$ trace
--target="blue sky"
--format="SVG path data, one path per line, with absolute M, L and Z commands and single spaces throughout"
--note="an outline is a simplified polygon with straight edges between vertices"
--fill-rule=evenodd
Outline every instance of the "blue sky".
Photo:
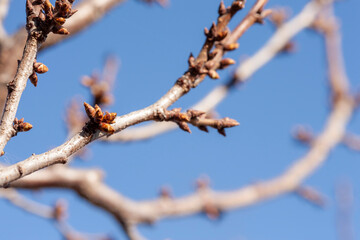
M 310 30 L 301 33 L 294 39 L 297 51 L 293 54 L 279 56 L 255 74 L 249 82 L 231 93 L 217 109 L 222 118 L 226 116 L 239 120 L 240 126 L 228 130 L 226 139 L 213 130 L 207 134 L 194 128 L 192 134 L 177 130 L 147 141 L 125 144 L 91 143 L 92 158 L 87 161 L 76 161 L 72 164 L 78 167 L 100 167 L 106 171 L 106 183 L 126 196 L 139 200 L 155 198 L 161 185 L 170 185 L 175 196 L 182 196 L 194 192 L 194 181 L 203 174 L 210 177 L 212 187 L 217 190 L 231 190 L 259 180 L 266 180 L 281 173 L 298 158 L 306 154 L 307 148 L 295 142 L 291 136 L 291 130 L 298 124 L 309 125 L 316 132 L 320 132 L 330 108 L 327 84 L 325 54 L 322 38 Z M 190 52 L 198 53 L 204 40 L 203 29 L 216 19 L 219 0 L 198 1 L 184 0 L 171 2 L 171 6 L 165 9 L 130 0 L 109 13 L 106 17 L 85 31 L 62 44 L 42 52 L 37 59 L 49 67 L 50 71 L 40 77 L 37 89 L 29 84 L 23 95 L 17 115 L 33 124 L 34 128 L 26 134 L 20 134 L 8 143 L 3 162 L 10 164 L 23 160 L 33 153 L 41 153 L 61 144 L 66 139 L 66 128 L 63 120 L 65 108 L 74 95 L 87 102 L 90 96 L 87 90 L 79 84 L 80 77 L 102 68 L 105 57 L 111 53 L 122 61 L 114 90 L 116 101 L 109 110 L 122 114 L 147 106 L 164 94 L 187 68 L 187 58 Z M 317 189 L 327 197 L 327 207 L 323 209 L 316 208 L 291 194 L 250 207 L 226 213 L 220 221 L 211 221 L 202 215 L 161 221 L 152 226 L 140 226 L 141 233 L 149 239 L 200 240 L 271 240 L 336 239 L 336 215 L 335 186 L 340 181 L 348 181 L 353 184 L 355 196 L 352 219 L 354 226 L 358 226 L 360 221 L 359 198 L 359 154 L 340 146 L 335 149 L 322 167 L 306 180 L 306 184 Z M 101 210 L 94 207 L 67 190 L 46 190 L 34 193 L 25 191 L 26 196 L 43 203 L 51 205 L 59 198 L 67 199 L 69 206 L 69 223 L 78 231 L 109 234 L 117 239 L 125 239 L 122 231 L 113 218 Z M 0 201 L 0 208 L 3 216 L 0 220 L 0 239 L 57 239 L 61 238 L 49 221 L 28 214 L 4 201 Z M 358 62 L 360 35 L 356 23 L 360 21 L 360 16 L 353 11 L 360 8 L 360 2 L 355 0 L 336 2 L 335 11 L 341 22 L 344 53 L 348 76 L 354 90 L 360 87 Z M 273 32 L 273 27 L 267 23 L 252 27 L 240 40 L 240 49 L 231 55 L 236 59 L 251 55 L 266 42 Z M 186 108 L 202 98 L 214 87 L 224 82 L 234 68 L 230 68 L 220 72 L 222 78 L 218 81 L 206 80 L 178 102 L 174 106 Z M 25 21 L 24 1 L 13 1 L 6 24 L 8 32 L 15 32 Z M 307 1 L 270 0 L 268 7 L 288 6 L 293 14 L 298 13 Z M 359 134 L 359 114 L 356 114 L 348 129 Z M 230 23 L 233 28 L 242 18 L 247 11 L 243 11 Z M 247 10 L 255 0 L 248 0 Z M 358 237 L 360 232 L 355 229 Z

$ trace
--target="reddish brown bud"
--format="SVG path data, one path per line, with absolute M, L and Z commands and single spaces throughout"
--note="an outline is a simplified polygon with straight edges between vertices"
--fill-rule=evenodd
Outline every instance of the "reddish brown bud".
M 116 131 L 114 129 L 110 124 L 101 122 L 100 124 L 99 122 L 99 129 L 103 132 L 110 134 L 112 134 Z
M 114 119 L 116 118 L 117 114 L 118 113 L 112 113 L 106 112 L 106 113 L 103 118 L 103 121 L 107 122 L 105 123 L 110 123 L 110 124 L 114 123 Z
M 62 25 L 66 22 L 66 19 L 62 17 L 56 17 L 58 18 L 54 18 L 54 20 L 57 24 Z
M 33 126 L 29 123 L 25 122 L 26 123 L 21 123 L 19 126 L 19 131 L 22 132 L 26 132 L 32 129 Z
M 208 76 L 213 79 L 219 79 L 220 78 L 219 74 L 214 70 L 212 69 L 208 71 Z
M 4 155 L 6 153 L 2 150 L 0 154 L 0 157 Z
M 209 31 L 207 27 L 206 28 L 205 26 L 204 31 L 205 36 L 208 36 L 209 35 Z
M 218 133 L 219 133 L 225 137 L 226 137 L 226 133 L 224 128 L 220 128 L 222 129 L 218 129 Z
M 52 11 L 53 6 L 49 0 L 45 0 L 43 7 L 45 13 L 50 13 L 48 12 Z
M 95 117 L 94 118 L 95 122 L 99 123 L 100 122 L 103 120 L 103 114 L 101 110 L 97 110 L 95 113 Z
M 219 7 L 218 12 L 220 16 L 225 14 L 227 11 L 224 3 L 223 0 L 220 2 L 220 3 Z
M 225 51 L 231 51 L 237 49 L 239 47 L 239 43 L 231 43 L 227 45 L 224 45 L 223 47 Z
M 226 59 L 222 59 L 220 63 L 220 68 L 222 69 L 234 64 L 235 64 L 235 60 L 234 60 L 230 58 L 224 58 Z
M 228 35 L 229 31 L 228 30 L 224 30 L 224 31 L 218 33 L 216 37 L 216 41 L 221 41 L 222 40 Z
M 209 59 L 213 59 L 218 53 L 218 51 L 215 51 L 216 49 L 214 51 L 209 53 Z
M 53 33 L 57 34 L 66 35 L 70 34 L 70 32 L 65 28 L 61 28 Z
M 48 67 L 44 64 L 43 63 L 35 62 L 33 66 L 34 67 L 34 71 L 37 73 L 42 74 L 47 72 L 48 71 Z
M 236 12 L 237 11 L 243 9 L 245 6 L 245 1 L 234 1 L 231 6 L 231 10 Z
M 30 80 L 32 84 L 36 87 L 38 82 L 38 78 L 36 73 L 34 71 L 29 77 Z
M 207 127 L 205 126 L 199 126 L 198 129 L 200 130 L 208 133 L 209 131 Z
M 210 203 L 206 203 L 203 210 L 204 210 L 205 213 L 209 219 L 214 220 L 218 219 L 219 218 L 221 213 L 219 209 L 214 205 Z
M 187 123 L 185 122 L 177 122 L 177 123 L 181 130 L 182 129 L 184 131 L 191 133 L 191 131 Z
M 180 121 L 184 121 L 189 122 L 190 120 L 190 116 L 188 114 L 184 113 L 180 113 L 178 114 L 178 118 Z
M 190 53 L 190 55 L 188 59 L 188 63 L 190 67 L 194 67 L 195 65 L 195 59 L 192 53 Z
M 84 106 L 86 113 L 89 118 L 93 120 L 95 116 L 95 112 L 96 112 L 94 108 L 89 104 L 85 102 L 84 101 Z

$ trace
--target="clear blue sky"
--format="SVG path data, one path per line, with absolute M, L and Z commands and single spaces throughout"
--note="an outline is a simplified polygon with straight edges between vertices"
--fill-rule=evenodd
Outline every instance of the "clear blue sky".
M 295 38 L 297 50 L 295 54 L 279 56 L 255 74 L 250 81 L 229 96 L 217 109 L 221 116 L 234 118 L 240 122 L 240 126 L 228 130 L 226 139 L 213 130 L 207 134 L 194 129 L 192 135 L 179 130 L 146 141 L 128 144 L 111 144 L 95 143 L 91 145 L 92 158 L 87 162 L 77 161 L 73 164 L 80 167 L 102 167 L 106 172 L 106 182 L 126 196 L 139 200 L 154 198 L 162 185 L 170 185 L 175 196 L 182 196 L 194 192 L 193 183 L 199 176 L 206 175 L 210 177 L 214 190 L 231 190 L 259 180 L 265 180 L 280 174 L 293 162 L 306 153 L 307 148 L 294 142 L 290 133 L 296 124 L 310 125 L 316 133 L 321 130 L 329 110 L 329 97 L 327 89 L 325 54 L 322 39 L 312 31 L 305 31 Z M 155 101 L 166 92 L 187 68 L 187 58 L 190 52 L 198 52 L 204 40 L 203 28 L 210 25 L 217 15 L 218 0 L 196 1 L 186 0 L 172 1 L 170 7 L 165 9 L 155 6 L 150 7 L 137 1 L 130 0 L 111 12 L 97 24 L 66 42 L 40 54 L 38 59 L 49 67 L 50 71 L 40 77 L 37 89 L 29 84 L 23 95 L 18 114 L 34 125 L 33 129 L 25 134 L 20 134 L 9 142 L 3 162 L 10 164 L 23 160 L 33 153 L 41 153 L 62 143 L 66 137 L 65 125 L 63 121 L 64 111 L 71 98 L 78 95 L 83 100 L 89 100 L 89 92 L 79 84 L 81 76 L 89 74 L 95 69 L 101 69 L 106 55 L 110 53 L 122 60 L 114 91 L 116 102 L 110 110 L 123 114 L 146 106 Z M 344 178 L 354 185 L 355 197 L 353 217 L 353 226 L 359 226 L 360 216 L 359 203 L 360 161 L 359 154 L 339 145 L 321 168 L 307 180 L 306 184 L 314 187 L 327 196 L 328 203 L 326 209 L 318 209 L 291 194 L 247 208 L 226 213 L 220 221 L 210 221 L 202 215 L 161 221 L 152 226 L 143 226 L 139 228 L 143 235 L 152 240 L 170 238 L 176 240 L 273 240 L 336 239 L 336 218 L 335 185 Z M 84 232 L 107 233 L 118 239 L 124 239 L 123 232 L 111 216 L 80 199 L 69 190 L 45 190 L 34 193 L 24 192 L 27 196 L 46 204 L 53 204 L 59 197 L 69 201 L 69 222 L 76 229 Z M 33 240 L 61 238 L 50 222 L 28 214 L 4 201 L 0 201 L 0 238 L 9 240 L 24 239 Z M 336 3 L 335 12 L 341 20 L 344 52 L 348 75 L 354 89 L 359 89 L 360 69 L 358 63 L 360 35 L 357 24 L 360 20 L 360 16 L 353 11 L 360 8 L 360 1 L 348 0 Z M 252 27 L 240 41 L 240 49 L 232 56 L 236 58 L 252 54 L 272 35 L 273 27 L 269 23 Z M 232 69 L 221 71 L 220 81 L 207 80 L 176 104 L 186 109 L 217 85 L 224 82 Z M 11 33 L 24 24 L 25 18 L 24 1 L 15 0 L 12 5 L 5 25 Z M 288 6 L 293 14 L 297 13 L 307 1 L 269 0 L 269 7 Z M 358 113 L 348 129 L 359 134 L 360 121 Z M 231 27 L 239 22 L 247 11 L 243 11 L 233 20 Z M 248 0 L 247 9 L 251 6 L 254 0 Z M 358 237 L 360 232 L 355 228 Z

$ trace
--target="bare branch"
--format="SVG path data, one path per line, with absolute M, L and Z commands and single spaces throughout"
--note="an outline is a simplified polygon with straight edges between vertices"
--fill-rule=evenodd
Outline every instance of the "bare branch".
M 227 24 L 235 13 L 243 7 L 243 1 L 234 1 L 233 5 L 225 12 L 220 13 L 218 21 L 218 25 L 213 24 L 212 29 L 208 34 L 204 45 L 199 55 L 195 60 L 196 66 L 190 66 L 188 70 L 162 98 L 152 105 L 141 110 L 135 111 L 115 119 L 115 123 L 111 125 L 116 133 L 130 126 L 146 121 L 159 119 L 157 116 L 164 115 L 164 111 L 192 88 L 197 86 L 203 79 L 208 72 L 205 67 L 208 58 L 209 52 L 213 45 L 218 42 L 219 36 L 226 36 L 223 32 Z M 0 170 L 0 187 L 15 180 L 48 166 L 59 163 L 66 163 L 69 157 L 77 151 L 89 143 L 104 136 L 108 136 L 109 134 L 85 126 L 83 130 L 60 146 L 42 154 L 34 155 L 23 161 Z M 252 13 L 257 9 L 257 13 L 267 1 L 258 0 L 250 11 Z M 253 18 L 253 14 L 249 14 L 248 14 L 243 21 L 246 30 L 252 25 L 245 19 L 250 17 Z M 236 35 L 240 37 L 241 33 Z M 222 39 L 221 37 L 220 44 Z
M 6 101 L 5 106 L 0 125 L 0 152 L 3 152 L 5 146 L 11 137 L 15 135 L 15 130 L 12 126 L 14 121 L 19 103 L 23 92 L 26 87 L 28 77 L 36 85 L 37 81 L 37 77 L 36 73 L 43 73 L 47 71 L 47 67 L 43 64 L 36 63 L 36 58 L 37 52 L 42 43 L 46 40 L 48 34 L 51 32 L 59 34 L 67 34 L 67 30 L 61 26 L 65 22 L 67 18 L 71 17 L 76 12 L 71 10 L 72 3 L 68 2 L 60 3 L 54 8 L 49 1 L 41 4 L 34 4 L 31 0 L 26 0 L 26 8 L 27 22 L 26 27 L 28 32 L 28 36 L 21 61 L 19 62 L 17 71 L 13 81 L 8 84 L 8 95 Z M 66 10 L 59 6 L 67 6 Z M 62 22 L 60 25 L 59 21 L 60 18 Z
M 321 2 L 316 0 L 307 4 L 299 14 L 291 20 L 286 23 L 281 25 L 265 46 L 264 46 L 251 57 L 244 62 L 237 68 L 236 75 L 238 78 L 240 75 L 241 82 L 244 82 L 250 78 L 252 74 L 263 66 L 280 52 L 293 37 L 304 29 L 312 25 L 321 10 L 328 5 L 330 1 L 325 1 Z M 127 129 L 119 133 L 103 139 L 105 141 L 122 141 L 126 142 L 131 141 L 145 140 L 168 131 L 176 129 L 176 125 L 167 123 L 152 123 L 146 126 Z M 217 105 L 225 99 L 230 90 L 235 84 L 240 82 L 240 80 L 232 80 L 230 83 L 217 87 L 211 91 L 208 95 L 195 105 L 191 107 L 191 109 L 202 110 L 200 111 L 208 112 L 216 108 Z
M 151 201 L 135 202 L 125 198 L 102 183 L 100 174 L 91 171 L 79 173 L 78 170 L 62 169 L 60 174 L 41 174 L 37 173 L 12 183 L 10 186 L 17 187 L 39 187 L 63 187 L 73 189 L 81 196 L 87 199 L 94 204 L 110 212 L 120 223 L 135 224 L 152 222 L 166 217 L 187 215 L 205 211 L 211 206 L 212 209 L 217 209 L 219 212 L 235 208 L 247 206 L 279 195 L 285 193 L 297 190 L 303 180 L 316 170 L 326 159 L 331 149 L 341 142 L 345 133 L 346 126 L 352 116 L 355 106 L 353 98 L 350 96 L 345 87 L 339 88 L 343 91 L 334 102 L 332 111 L 329 116 L 326 124 L 321 134 L 315 138 L 307 154 L 303 157 L 297 160 L 291 167 L 280 176 L 265 182 L 255 184 L 230 192 L 215 192 L 207 188 L 202 188 L 195 194 L 185 197 L 177 199 L 166 197 Z M 335 34 L 325 35 L 327 41 L 334 41 L 328 38 L 336 37 L 339 34 L 336 30 Z M 347 78 L 338 79 L 338 84 L 341 86 L 341 83 L 347 84 Z M 343 73 L 339 76 L 346 76 L 344 70 L 341 66 L 335 66 Z M 340 53 L 340 42 L 337 40 L 337 44 L 332 46 L 339 48 L 335 52 Z M 331 63 L 329 58 L 329 68 L 334 67 Z M 341 57 L 334 54 L 327 55 L 334 57 Z M 328 69 L 330 73 L 335 72 L 331 69 Z M 70 170 L 72 174 L 65 172 Z M 41 178 L 36 180 L 37 175 Z M 331 51 L 331 48 L 326 49 Z
M 17 192 L 16 190 L 12 189 L 0 189 L 0 197 L 6 199 L 14 205 L 32 214 L 42 217 L 42 218 L 53 219 L 54 215 L 53 212 L 53 208 L 33 201 L 24 197 L 18 193 Z
M 296 161 L 285 173 L 278 177 L 268 181 L 248 186 L 232 192 L 215 192 L 208 189 L 201 191 L 189 196 L 177 199 L 163 198 L 157 200 L 141 202 L 136 203 L 122 196 L 101 182 L 101 173 L 94 171 L 81 171 L 57 166 L 42 172 L 38 172 L 10 184 L 11 187 L 31 188 L 38 187 L 60 187 L 74 189 L 81 196 L 112 214 L 120 223 L 129 222 L 133 224 L 138 223 L 145 223 L 152 222 L 165 217 L 189 215 L 204 211 L 204 209 L 209 203 L 221 211 L 247 206 L 294 190 L 300 185 L 302 181 L 320 166 L 325 160 L 330 150 L 340 142 L 345 131 L 345 127 L 351 117 L 353 109 L 352 101 L 347 98 L 341 98 L 335 103 L 333 111 L 328 118 L 327 123 L 323 131 L 316 139 L 312 147 L 304 157 Z M 56 168 L 59 169 L 56 174 Z
M 264 65 L 276 55 L 291 39 L 295 35 L 303 29 L 311 25 L 317 16 L 320 11 L 327 5 L 333 1 L 330 0 L 314 0 L 307 4 L 301 13 L 285 24 L 281 25 L 278 29 L 276 33 L 265 45 L 265 46 L 252 57 L 244 61 L 238 69 L 237 69 L 234 77 L 237 81 L 242 82 L 246 80 L 260 67 Z

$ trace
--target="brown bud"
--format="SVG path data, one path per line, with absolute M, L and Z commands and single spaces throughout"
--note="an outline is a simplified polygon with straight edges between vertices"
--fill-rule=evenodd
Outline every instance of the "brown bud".
M 25 122 L 26 123 L 22 123 L 22 130 L 25 132 L 30 130 L 34 127 L 29 123 Z
M 70 34 L 70 32 L 65 28 L 61 28 L 59 29 L 53 33 L 57 34 L 66 35 Z
M 103 115 L 104 117 L 103 113 L 100 108 L 98 109 L 95 108 L 96 112 L 95 111 L 95 116 L 94 118 L 95 122 L 99 123 L 100 122 L 103 120 Z
M 32 84 L 36 87 L 38 82 L 38 78 L 36 73 L 34 71 L 29 77 L 30 80 Z
M 72 10 L 69 15 L 68 17 L 70 17 L 75 14 L 78 10 L 76 9 L 77 10 Z
M 226 59 L 222 59 L 220 63 L 220 68 L 222 69 L 234 64 L 235 64 L 235 60 L 234 60 L 230 58 L 224 58 Z
M 245 6 L 245 1 L 234 1 L 231 6 L 231 11 L 237 11 L 243 9 Z
M 216 36 L 216 41 L 221 41 L 222 40 L 228 35 L 229 31 L 227 30 L 223 30 L 225 31 L 219 32 Z
M 33 66 L 34 67 L 34 71 L 37 73 L 42 74 L 47 72 L 48 71 L 48 67 L 44 64 L 43 63 L 35 62 Z
M 103 132 L 110 134 L 112 134 L 116 131 L 114 129 L 110 124 L 101 122 L 99 125 L 99 129 Z
M 206 28 L 205 26 L 204 31 L 205 36 L 208 36 L 209 35 L 209 31 L 207 27 Z
M 197 118 L 205 115 L 206 113 L 207 112 L 197 110 L 189 109 L 188 111 L 187 109 L 187 114 L 191 116 L 191 118 Z
M 84 106 L 86 113 L 89 118 L 93 120 L 95 116 L 95 112 L 96 112 L 94 108 L 89 104 L 85 102 L 84 101 Z
M 192 53 L 190 53 L 190 55 L 188 59 L 188 63 L 190 67 L 194 67 L 195 65 L 195 59 Z
M 54 18 L 54 20 L 57 24 L 62 25 L 66 22 L 66 19 L 62 17 L 56 17 L 58 18 Z
M 220 211 L 216 206 L 209 202 L 204 205 L 204 209 L 203 209 L 208 218 L 212 220 L 215 220 L 219 218 L 221 213 Z
M 6 153 L 2 150 L 0 154 L 0 157 L 4 155 Z
M 184 121 L 189 122 L 190 120 L 190 116 L 188 114 L 184 113 L 180 113 L 178 114 L 178 118 L 180 121 Z
M 177 123 L 181 130 L 182 129 L 184 131 L 191 133 L 191 131 L 187 123 L 185 122 L 177 122 Z
M 240 125 L 240 123 L 234 119 L 233 119 L 226 117 L 222 119 L 224 127 L 228 128 L 233 127 Z
M 214 70 L 212 69 L 208 71 L 208 76 L 213 79 L 219 79 L 220 78 L 219 74 Z
M 209 53 L 209 59 L 213 59 L 218 53 L 218 51 L 215 51 L 216 49 L 214 51 Z
M 225 14 L 227 11 L 224 3 L 223 0 L 220 2 L 220 3 L 219 7 L 218 12 L 220 16 Z
M 239 45 L 238 43 L 231 43 L 229 44 L 223 46 L 223 47 L 225 51 L 231 51 L 236 49 L 240 46 Z
M 47 15 L 48 12 L 49 14 L 51 10 L 52 12 L 53 6 L 49 0 L 45 0 L 43 7 L 44 11 Z
M 218 133 L 219 133 L 225 137 L 226 137 L 226 133 L 224 128 L 220 128 L 222 129 L 218 129 Z
M 17 131 L 20 132 L 26 132 L 32 129 L 33 126 L 29 123 L 25 122 L 26 123 L 20 123 L 17 128 Z
M 118 113 L 112 113 L 106 112 L 106 113 L 103 118 L 103 121 L 107 122 L 105 123 L 110 123 L 110 124 L 114 123 L 114 119 L 116 118 L 117 114 Z
M 198 129 L 200 130 L 208 133 L 209 131 L 207 127 L 205 126 L 199 126 Z

